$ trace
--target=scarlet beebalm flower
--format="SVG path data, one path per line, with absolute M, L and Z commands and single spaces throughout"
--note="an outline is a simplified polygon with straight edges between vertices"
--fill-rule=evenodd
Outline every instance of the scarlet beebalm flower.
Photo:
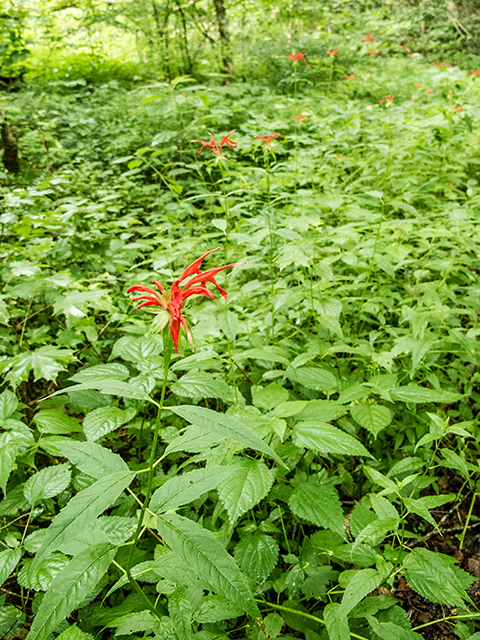
M 433 90 L 430 89 L 426 91 L 426 94 L 432 94 L 434 93 Z
M 264 143 L 266 147 L 269 147 L 273 139 L 277 137 L 281 137 L 281 135 L 279 134 L 270 134 L 272 135 L 264 136 L 260 135 L 254 136 L 254 139 L 261 139 Z
M 467 73 L 470 75 L 478 75 L 476 76 L 480 75 L 480 69 L 475 70 L 477 71 L 471 71 Z
M 389 94 L 384 96 L 387 102 L 387 106 L 389 106 L 393 105 L 393 101 L 395 96 L 391 94 Z
M 461 105 L 457 105 L 454 109 L 455 111 L 460 112 L 464 111 L 465 110 L 463 106 Z
M 345 79 L 352 79 L 356 77 L 355 73 L 350 75 L 346 73 L 345 75 Z
M 300 60 L 305 60 L 305 57 L 306 53 L 304 52 L 300 52 L 297 54 L 296 55 L 292 52 L 290 52 L 288 58 L 289 59 L 293 61 L 293 63 L 297 63 Z
M 210 142 L 199 140 L 191 140 L 191 142 L 198 142 L 202 145 L 198 154 L 199 156 L 205 147 L 209 147 L 212 152 L 217 156 L 217 161 L 223 157 L 223 145 L 227 145 L 228 147 L 233 148 L 237 145 L 237 142 L 230 140 L 229 137 L 237 130 L 233 130 L 223 138 L 219 144 L 216 141 L 212 134 L 210 132 L 209 134 L 211 138 Z
M 423 86 L 423 83 L 416 83 L 416 87 L 419 88 Z
M 374 55 L 376 53 L 376 49 L 372 49 L 374 50 L 369 50 L 368 49 L 367 54 L 372 55 Z
M 367 42 L 374 41 L 374 37 L 372 35 L 368 34 L 365 38 L 362 39 L 362 42 Z
M 339 50 L 334 49 L 330 51 L 327 51 L 327 55 L 329 55 L 333 58 L 335 55 L 339 53 Z
M 300 122 L 301 121 L 305 120 L 309 117 L 302 114 L 303 115 L 294 116 L 295 119 Z
M 202 272 L 200 268 L 201 263 L 209 254 L 220 249 L 220 247 L 209 251 L 189 265 L 178 278 L 172 284 L 170 291 L 166 291 L 158 281 L 151 282 L 157 287 L 159 291 L 143 285 L 132 285 L 126 293 L 138 292 L 143 295 L 133 297 L 131 301 L 144 300 L 137 308 L 139 309 L 146 306 L 157 306 L 161 309 L 157 311 L 153 326 L 154 333 L 162 331 L 168 323 L 176 353 L 178 349 L 179 332 L 182 326 L 185 328 L 189 342 L 194 343 L 190 331 L 181 311 L 183 302 L 192 295 L 202 295 L 214 300 L 214 294 L 206 288 L 207 283 L 213 284 L 227 301 L 227 292 L 216 282 L 215 277 L 218 273 L 226 269 L 243 263 L 235 263 L 215 268 Z M 192 277 L 185 284 L 181 284 L 190 277 Z

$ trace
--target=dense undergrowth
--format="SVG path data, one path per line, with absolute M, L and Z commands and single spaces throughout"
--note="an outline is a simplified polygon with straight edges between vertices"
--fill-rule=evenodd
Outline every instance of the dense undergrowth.
M 5 583 L 0 632 L 18 638 L 26 627 L 32 640 L 153 637 L 164 640 L 250 638 L 413 639 L 429 632 L 434 619 L 412 624 L 398 585 L 443 608 L 437 618 L 449 619 L 442 637 L 474 638 L 480 609 L 470 588 L 478 576 L 455 563 L 470 544 L 478 521 L 478 357 L 479 186 L 478 79 L 466 69 L 409 58 L 350 58 L 307 50 L 306 62 L 291 63 L 280 50 L 276 83 L 199 84 L 189 76 L 158 84 L 84 83 L 28 85 L 8 102 L 21 148 L 22 172 L 16 179 L 3 174 L 1 225 L 0 367 L 3 385 L 0 397 L 1 575 Z M 182 333 L 178 353 L 171 352 L 169 331 L 152 335 L 149 308 L 136 310 L 125 290 L 158 280 L 167 288 L 194 259 L 218 247 L 201 269 L 244 262 L 217 275 L 230 300 L 197 298 L 184 304 L 195 346 Z M 458 515 L 448 554 L 430 544 L 451 514 Z M 236 148 L 225 148 L 221 161 L 193 140 L 221 139 L 230 131 Z M 269 147 L 254 136 L 276 134 Z M 160 442 L 151 452 L 157 426 Z

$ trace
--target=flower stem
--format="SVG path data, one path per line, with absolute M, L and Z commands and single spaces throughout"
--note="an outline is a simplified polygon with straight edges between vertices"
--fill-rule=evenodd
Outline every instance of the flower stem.
M 275 293 L 274 282 L 274 254 L 275 250 L 272 224 L 271 195 L 270 165 L 269 156 L 269 150 L 267 147 L 265 150 L 266 180 L 268 204 L 267 205 L 267 220 L 270 242 L 270 248 L 269 265 L 271 286 L 272 308 L 271 312 L 272 318 L 272 341 L 274 341 L 275 331 L 275 321 L 274 312 L 275 306 L 274 297 Z
M 133 562 L 133 555 L 139 541 L 143 525 L 144 515 L 151 497 L 154 472 L 156 451 L 166 390 L 169 369 L 173 346 L 173 341 L 169 330 L 166 328 L 163 333 L 164 347 L 164 374 L 163 378 L 160 402 L 157 409 L 156 421 L 150 455 L 147 482 L 147 486 L 143 503 L 140 510 L 139 519 L 127 563 L 126 570 L 129 581 L 133 580 L 131 573 L 131 569 Z

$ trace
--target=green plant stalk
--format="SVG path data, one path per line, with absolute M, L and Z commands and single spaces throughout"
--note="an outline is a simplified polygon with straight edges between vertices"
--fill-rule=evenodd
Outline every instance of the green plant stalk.
M 164 345 L 164 374 L 163 378 L 160 402 L 157 409 L 156 421 L 149 462 L 147 482 L 147 488 L 145 494 L 145 498 L 141 507 L 139 519 L 134 537 L 127 564 L 126 570 L 129 581 L 134 580 L 131 574 L 131 569 L 133 561 L 133 555 L 139 540 L 143 525 L 143 520 L 145 512 L 151 496 L 152 490 L 154 470 L 154 465 L 157 445 L 167 383 L 168 374 L 172 352 L 173 342 L 169 329 L 165 328 L 163 333 Z
M 138 593 L 154 616 L 159 620 L 161 619 L 159 614 L 154 604 L 150 600 L 143 590 L 131 574 L 130 570 L 125 569 L 114 560 L 113 564 L 124 573 L 127 577 L 133 589 Z
M 275 293 L 274 280 L 274 255 L 275 249 L 271 216 L 272 218 L 271 201 L 271 177 L 269 155 L 269 149 L 265 148 L 264 154 L 265 154 L 266 175 L 267 195 L 268 202 L 267 207 L 267 219 L 270 243 L 270 255 L 269 260 L 272 303 L 272 308 L 271 312 L 272 316 L 272 342 L 274 341 L 275 331 L 275 316 L 274 314 L 275 310 L 274 297 Z
M 474 493 L 472 497 L 472 498 L 467 516 L 465 523 L 465 525 L 460 537 L 460 543 L 459 547 L 460 551 L 463 548 L 464 540 L 466 533 L 473 509 L 475 501 L 477 497 L 477 493 Z

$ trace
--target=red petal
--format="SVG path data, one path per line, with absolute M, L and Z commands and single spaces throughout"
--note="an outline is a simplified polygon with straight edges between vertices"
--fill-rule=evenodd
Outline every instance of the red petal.
M 209 255 L 214 252 L 220 249 L 218 246 L 217 248 L 209 251 L 199 258 L 190 264 L 182 273 L 176 282 L 180 283 L 191 275 L 195 274 L 200 273 L 200 265 L 203 260 Z
M 158 281 L 154 280 L 153 282 L 152 280 L 152 284 L 155 284 L 163 294 L 165 291 L 163 287 Z
M 159 304 L 157 300 L 153 300 L 151 299 L 145 302 L 144 302 L 137 307 L 137 309 L 139 309 L 145 306 L 153 305 L 157 305 L 158 306 Z
M 207 296 L 211 299 L 214 300 L 214 296 L 206 287 L 198 286 L 197 287 L 193 287 L 186 290 L 186 291 L 182 292 L 182 295 L 183 301 L 192 295 L 203 295 Z
M 127 291 L 127 293 L 136 292 L 144 292 L 149 293 L 155 296 L 157 295 L 157 292 L 149 287 L 142 285 L 135 285 L 130 287 Z

